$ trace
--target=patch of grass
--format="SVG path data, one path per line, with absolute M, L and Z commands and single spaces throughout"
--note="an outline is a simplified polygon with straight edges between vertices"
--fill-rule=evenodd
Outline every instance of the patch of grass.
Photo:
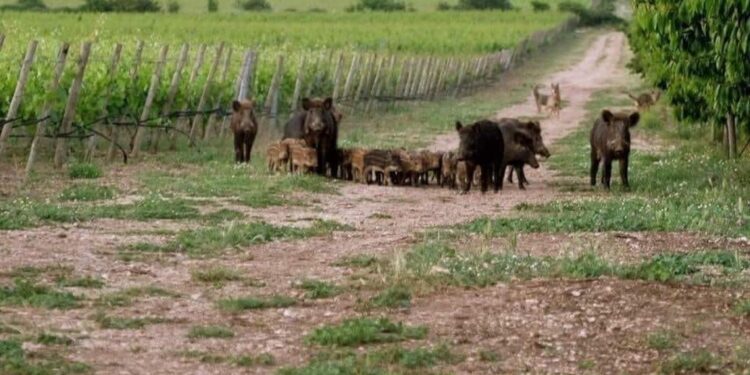
M 201 214 L 196 208 L 190 205 L 187 201 L 178 199 L 167 199 L 161 196 L 154 194 L 150 194 L 143 199 L 135 203 L 129 216 L 137 220 L 173 219 L 185 219 L 198 218 Z
M 672 349 L 676 348 L 677 344 L 678 337 L 673 331 L 667 330 L 661 330 L 649 334 L 646 341 L 649 348 L 654 349 L 659 351 L 663 351 Z
M 178 294 L 155 286 L 145 286 L 143 287 L 131 287 L 116 292 L 105 294 L 99 297 L 95 303 L 97 306 L 106 307 L 120 307 L 132 305 L 136 299 L 147 296 L 158 297 L 175 297 L 179 296 Z
M 244 213 L 235 210 L 225 209 L 220 209 L 220 210 L 203 215 L 202 218 L 206 222 L 218 224 L 227 221 L 238 220 L 244 218 Z
M 305 298 L 312 299 L 320 299 L 333 297 L 341 292 L 341 288 L 332 283 L 319 280 L 309 279 L 305 279 L 300 282 L 297 286 L 298 288 L 306 291 Z
M 98 165 L 91 163 L 73 163 L 68 166 L 68 174 L 71 179 L 95 179 L 103 176 L 103 173 L 101 169 Z
M 31 281 L 36 280 L 42 277 L 53 280 L 59 280 L 71 277 L 74 271 L 74 267 L 63 265 L 56 265 L 34 266 L 22 266 L 14 268 L 9 271 L 0 274 L 0 276 Z
M 710 283 L 713 276 L 705 276 L 700 274 L 701 268 L 708 266 L 715 266 L 725 275 L 736 274 L 750 267 L 750 261 L 739 256 L 739 254 L 727 251 L 707 251 L 703 252 L 683 253 L 663 253 L 655 255 L 649 260 L 633 266 L 624 266 L 620 273 L 623 278 L 665 282 L 674 281 L 678 279 L 693 275 L 697 275 L 692 281 L 703 284 Z
M 699 350 L 694 352 L 679 353 L 668 360 L 662 363 L 659 370 L 661 374 L 674 374 L 697 373 L 702 373 L 713 372 L 718 369 L 719 363 L 719 359 L 713 354 L 704 350 Z
M 34 353 L 32 356 L 24 351 L 21 342 L 13 340 L 0 340 L 0 373 L 12 375 L 62 375 L 91 373 L 90 367 L 83 363 L 66 360 L 58 355 L 52 354 L 42 354 Z
M 293 298 L 280 295 L 273 295 L 268 297 L 246 297 L 225 299 L 219 300 L 217 304 L 220 309 L 227 312 L 234 313 L 243 312 L 241 311 L 256 309 L 281 308 L 287 307 L 295 305 L 297 301 Z
M 111 187 L 88 184 L 78 184 L 65 188 L 62 192 L 59 197 L 60 200 L 65 201 L 79 201 L 83 202 L 92 201 L 106 200 L 114 198 L 115 194 L 115 190 Z
M 204 269 L 196 269 L 191 272 L 192 279 L 195 281 L 220 285 L 226 282 L 243 280 L 243 278 L 239 272 L 233 269 L 222 266 L 211 266 Z
M 307 342 L 325 346 L 346 347 L 377 343 L 397 342 L 412 339 L 421 339 L 425 337 L 427 333 L 427 327 L 423 326 L 408 326 L 401 323 L 394 323 L 386 318 L 373 319 L 367 318 L 348 319 L 337 325 L 331 325 L 318 328 L 306 337 Z
M 230 328 L 219 326 L 212 325 L 210 326 L 197 326 L 191 327 L 187 337 L 191 339 L 206 338 L 231 338 L 235 336 L 234 332 Z
M 163 248 L 174 251 L 186 251 L 189 255 L 198 257 L 213 254 L 222 249 L 248 246 L 278 240 L 300 239 L 309 237 L 326 235 L 338 230 L 349 230 L 350 227 L 331 221 L 317 220 L 308 228 L 285 227 L 277 226 L 263 222 L 241 223 L 233 222 L 228 225 L 181 232 Z
M 583 360 L 578 363 L 578 368 L 582 370 L 590 370 L 596 367 L 596 363 L 592 360 L 585 359 L 587 360 Z
M 367 307 L 382 308 L 407 308 L 411 306 L 411 301 L 412 295 L 410 289 L 403 285 L 397 284 L 388 288 L 370 299 L 367 303 Z
M 480 361 L 485 362 L 497 362 L 501 360 L 500 356 L 497 352 L 489 350 L 481 350 L 479 353 L 479 357 Z
M 74 341 L 70 338 L 66 336 L 60 336 L 48 333 L 42 333 L 36 337 L 35 342 L 45 345 L 52 345 L 67 346 L 72 345 Z
M 106 284 L 100 279 L 89 276 L 84 276 L 86 277 L 82 277 L 71 279 L 66 278 L 58 279 L 58 285 L 62 287 L 71 287 L 89 288 L 100 289 Z
M 351 256 L 342 258 L 333 263 L 332 265 L 338 267 L 363 268 L 367 268 L 378 264 L 382 264 L 381 260 L 375 256 L 360 254 L 362 255 Z
M 140 329 L 148 325 L 164 323 L 168 322 L 168 319 L 161 317 L 139 317 L 135 318 L 123 317 L 119 317 L 108 315 L 100 311 L 94 315 L 93 320 L 103 329 L 114 329 L 118 330 L 133 329 Z
M 734 310 L 737 314 L 750 317 L 750 299 L 744 299 L 746 300 L 739 301 L 735 304 L 734 309 Z
M 378 219 L 392 219 L 392 216 L 388 214 L 381 213 L 377 213 L 377 212 L 369 216 L 369 218 Z
M 250 355 L 242 355 L 233 357 L 231 362 L 240 367 L 267 366 L 272 366 L 276 364 L 276 360 L 271 354 L 267 353 L 263 353 L 256 356 Z
M 9 306 L 27 306 L 50 309 L 69 309 L 78 307 L 81 298 L 68 292 L 62 292 L 54 290 L 46 286 L 36 284 L 30 281 L 21 279 L 15 279 L 13 286 L 4 286 L 0 287 L 0 305 Z

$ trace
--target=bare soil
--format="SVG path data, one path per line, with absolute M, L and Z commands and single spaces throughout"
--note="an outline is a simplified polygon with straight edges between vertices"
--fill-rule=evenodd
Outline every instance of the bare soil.
M 65 311 L 0 306 L 0 322 L 13 322 L 27 332 L 64 331 L 77 340 L 67 356 L 88 364 L 101 374 L 192 374 L 273 373 L 279 366 L 302 365 L 315 351 L 302 340 L 314 327 L 360 315 L 357 293 L 345 293 L 332 299 L 307 301 L 290 308 L 251 311 L 235 315 L 219 312 L 214 302 L 220 298 L 279 293 L 303 298 L 293 283 L 306 277 L 356 285 L 358 271 L 331 265 L 341 257 L 364 254 L 388 258 L 417 242 L 424 230 L 437 226 L 458 224 L 484 216 L 506 216 L 518 203 L 540 203 L 573 197 L 553 187 L 558 177 L 543 164 L 539 169 L 526 172 L 531 183 L 526 192 L 508 184 L 500 194 L 474 192 L 464 196 L 436 187 L 418 189 L 342 184 L 338 194 L 312 197 L 312 205 L 248 210 L 248 216 L 274 223 L 303 225 L 313 218 L 328 219 L 351 225 L 356 230 L 337 232 L 328 237 L 286 242 L 276 242 L 229 251 L 211 260 L 192 259 L 176 253 L 151 262 L 124 262 L 116 256 L 120 245 L 142 241 L 161 242 L 167 237 L 153 230 L 178 231 L 187 225 L 168 221 L 135 222 L 108 220 L 0 233 L 0 272 L 20 266 L 62 264 L 73 266 L 78 274 L 102 277 L 107 283 L 103 291 L 75 290 L 92 297 L 133 286 L 156 285 L 180 296 L 141 297 L 131 306 L 105 309 L 107 315 L 132 317 L 157 316 L 168 320 L 136 330 L 100 329 L 91 317 L 98 308 L 94 306 Z M 722 354 L 741 338 L 750 336 L 750 326 L 728 310 L 735 297 L 727 290 L 607 279 L 584 281 L 544 280 L 518 281 L 482 289 L 452 289 L 415 299 L 410 309 L 386 312 L 392 319 L 430 326 L 429 343 L 449 342 L 467 358 L 460 363 L 444 369 L 449 372 L 484 374 L 531 372 L 536 373 L 650 373 L 665 355 L 644 345 L 646 335 L 661 328 L 677 329 L 684 348 L 706 348 Z M 586 117 L 585 106 L 595 91 L 631 80 L 624 66 L 628 53 L 624 34 L 610 31 L 595 39 L 579 62 L 539 83 L 560 83 L 565 104 L 559 118 L 541 114 L 544 139 L 549 146 L 576 129 Z M 538 255 L 576 254 L 592 248 L 613 259 L 632 261 L 663 251 L 729 248 L 747 252 L 750 248 L 748 241 L 679 233 L 583 233 L 579 234 L 531 234 L 519 236 L 517 251 Z M 228 364 L 203 363 L 184 354 L 194 350 L 224 355 L 271 353 L 277 360 L 276 366 L 244 369 Z M 263 285 L 233 282 L 217 288 L 192 281 L 191 271 L 217 264 L 234 268 Z M 215 339 L 191 340 L 186 337 L 189 327 L 202 324 L 231 325 L 237 336 L 229 340 Z M 527 101 L 498 111 L 495 118 L 538 116 L 530 91 Z M 455 134 L 439 135 L 430 149 L 447 150 L 457 146 Z M 480 351 L 498 352 L 499 362 L 481 362 Z M 489 244 L 493 249 L 508 248 L 507 239 L 496 239 Z M 635 141 L 635 147 L 651 147 L 651 142 Z

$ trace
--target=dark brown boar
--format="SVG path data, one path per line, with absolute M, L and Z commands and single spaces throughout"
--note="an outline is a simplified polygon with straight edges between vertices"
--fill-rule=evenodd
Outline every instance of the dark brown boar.
M 315 148 L 319 162 L 317 169 L 318 174 L 324 175 L 330 170 L 332 176 L 336 177 L 338 169 L 338 155 L 337 151 L 338 127 L 342 114 L 334 108 L 332 97 L 324 99 L 317 99 L 303 98 L 302 103 L 302 110 L 295 112 L 285 126 L 283 139 L 304 139 L 309 146 Z
M 376 181 L 378 184 L 393 185 L 393 174 L 400 173 L 401 171 L 401 161 L 398 156 L 388 150 L 369 150 L 364 156 L 364 169 L 363 173 L 364 181 L 369 184 Z
M 442 172 L 442 160 L 443 152 L 433 152 L 425 150 L 421 152 L 421 154 L 425 167 L 425 171 L 423 175 L 423 183 L 429 185 L 430 175 L 431 173 L 434 178 L 437 184 L 441 186 Z
M 251 153 L 253 145 L 258 129 L 258 125 L 254 111 L 254 102 L 250 100 L 244 99 L 240 101 L 235 100 L 232 104 L 233 111 L 230 122 L 230 128 L 234 135 L 234 139 L 235 159 L 237 163 L 246 163 L 250 162 Z
M 602 179 L 602 183 L 608 190 L 610 187 L 612 164 L 613 160 L 619 160 L 621 181 L 624 187 L 629 187 L 628 176 L 628 168 L 630 148 L 630 128 L 635 127 L 641 117 L 637 111 L 629 114 L 625 113 L 613 113 L 605 109 L 595 123 L 590 135 L 591 157 L 591 167 L 590 174 L 592 187 L 596 185 L 596 176 L 599 168 L 599 164 L 603 162 L 604 168 Z
M 518 185 L 520 190 L 525 190 L 525 176 L 523 172 L 523 166 L 527 164 L 535 169 L 539 168 L 539 164 L 536 158 L 536 154 L 534 150 L 532 137 L 524 131 L 520 131 L 512 134 L 513 141 L 505 144 L 505 159 L 508 166 L 514 168 L 518 176 Z M 510 133 L 507 137 L 511 137 Z M 504 132 L 504 137 L 506 136 Z
M 470 190 L 476 166 L 481 166 L 483 172 L 481 178 L 481 189 L 483 193 L 487 190 L 490 181 L 494 181 L 494 188 L 495 192 L 499 191 L 502 187 L 504 167 L 504 144 L 502 131 L 497 123 L 488 120 L 484 120 L 465 126 L 459 122 L 455 124 L 460 140 L 457 160 L 465 162 L 466 166 L 467 183 L 463 191 L 465 193 Z
M 522 121 L 512 118 L 504 118 L 499 121 L 506 140 L 506 145 L 507 147 L 508 132 L 523 131 L 531 137 L 533 142 L 532 148 L 536 154 L 545 158 L 550 157 L 550 153 L 545 144 L 544 143 L 541 133 L 541 127 L 539 121 Z M 513 174 L 515 167 L 511 165 L 508 165 L 508 181 L 513 183 Z M 523 184 L 529 184 L 523 172 L 523 168 L 522 166 L 518 173 Z

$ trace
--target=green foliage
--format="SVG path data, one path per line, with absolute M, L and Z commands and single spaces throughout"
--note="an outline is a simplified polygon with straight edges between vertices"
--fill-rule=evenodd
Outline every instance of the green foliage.
M 660 330 L 652 333 L 647 336 L 647 343 L 649 348 L 657 350 L 662 351 L 673 349 L 677 346 L 677 341 L 678 337 L 674 332 L 667 330 Z
M 605 24 L 619 24 L 623 22 L 620 18 L 613 14 L 614 7 L 607 7 L 592 9 L 587 7 L 580 3 L 572 1 L 564 1 L 558 4 L 559 11 L 564 12 L 569 12 L 575 14 L 579 17 L 579 23 L 584 26 L 595 26 Z
M 406 286 L 397 284 L 388 288 L 375 296 L 367 303 L 368 307 L 372 307 L 379 308 L 377 307 L 396 308 L 408 308 L 411 304 L 411 291 Z
M 229 281 L 241 281 L 243 278 L 239 272 L 233 269 L 221 266 L 211 266 L 209 267 L 192 270 L 191 275 L 193 280 L 203 282 L 205 283 L 222 284 Z
M 531 1 L 531 3 L 532 7 L 535 12 L 540 12 L 549 11 L 551 6 L 547 3 L 542 1 L 534 0 L 536 1 Z
M 362 254 L 360 255 L 344 257 L 338 260 L 331 265 L 339 267 L 362 268 L 366 268 L 377 265 L 382 262 L 376 257 L 369 255 Z
M 187 337 L 191 339 L 208 338 L 222 338 L 226 339 L 231 338 L 235 336 L 234 332 L 229 328 L 221 326 L 209 325 L 211 326 L 192 326 L 187 336 Z
M 12 4 L 0 6 L 0 10 L 30 11 L 45 11 L 48 9 L 45 3 L 41 0 L 18 0 L 16 4 Z
M 79 362 L 75 362 L 66 360 L 57 355 L 41 355 L 37 354 L 29 355 L 23 349 L 21 342 L 13 340 L 0 340 L 0 373 L 11 375 L 56 375 L 83 374 L 92 372 L 88 366 Z
M 70 338 L 65 336 L 60 336 L 48 333 L 42 333 L 37 336 L 35 341 L 40 344 L 46 345 L 48 346 L 52 345 L 67 346 L 72 345 L 74 341 Z
M 75 308 L 79 306 L 80 297 L 67 292 L 56 291 L 46 286 L 35 284 L 29 280 L 15 279 L 13 286 L 4 286 L 0 287 L 0 306 L 27 306 L 50 309 L 68 309 Z
M 177 294 L 158 287 L 150 286 L 144 287 L 130 287 L 119 291 L 101 295 L 95 303 L 96 305 L 104 307 L 120 307 L 132 305 L 138 298 L 150 296 L 155 297 L 175 297 Z
M 388 12 L 399 11 L 403 11 L 407 9 L 405 2 L 396 0 L 358 0 L 358 3 L 347 9 L 347 11 L 381 11 Z
M 178 13 L 180 10 L 180 4 L 179 2 L 175 0 L 172 0 L 167 3 L 167 11 L 170 13 Z
M 97 322 L 102 329 L 113 329 L 117 330 L 134 329 L 141 329 L 148 325 L 164 323 L 168 321 L 167 319 L 160 317 L 135 317 L 137 318 L 111 316 L 100 311 L 95 314 L 93 318 L 95 322 Z
M 297 301 L 293 298 L 281 295 L 274 295 L 267 297 L 248 297 L 224 299 L 218 301 L 217 305 L 221 310 L 232 313 L 238 313 L 247 310 L 261 309 L 278 308 L 282 308 L 295 305 Z
M 59 197 L 60 200 L 65 201 L 92 201 L 112 199 L 115 194 L 115 189 L 105 186 L 101 186 L 90 184 L 78 184 L 65 188 L 62 192 Z
M 85 0 L 85 4 L 80 9 L 84 11 L 93 12 L 133 12 L 137 13 L 150 12 L 159 12 L 161 9 L 158 3 L 153 0 Z
M 64 287 L 92 288 L 97 289 L 101 288 L 106 284 L 100 279 L 89 276 L 84 276 L 86 277 L 72 278 L 74 279 L 64 278 L 58 280 L 58 285 Z
M 750 317 L 750 299 L 744 299 L 746 300 L 738 301 L 737 303 L 734 307 L 735 313 L 736 311 L 739 315 L 746 316 Z
M 427 327 L 423 326 L 408 326 L 401 323 L 394 323 L 386 318 L 380 318 L 376 320 L 365 318 L 358 318 L 346 320 L 337 325 L 320 327 L 314 330 L 306 339 L 310 343 L 326 346 L 347 347 L 378 343 L 395 342 L 413 339 L 421 339 L 425 337 L 427 333 Z
M 238 8 L 248 11 L 269 11 L 272 9 L 270 5 L 267 0 L 237 0 L 236 4 Z
M 713 354 L 704 350 L 700 350 L 693 352 L 679 353 L 660 365 L 660 374 L 674 374 L 697 373 L 705 373 L 712 372 L 714 367 L 719 364 L 718 358 Z
M 509 0 L 460 0 L 456 9 L 471 10 L 509 10 L 513 7 Z
M 91 163 L 73 163 L 68 166 L 68 174 L 71 179 L 95 179 L 101 177 L 103 174 L 101 169 L 98 165 Z
M 298 286 L 301 289 L 306 291 L 305 297 L 309 299 L 320 299 L 333 297 L 341 292 L 341 288 L 332 283 L 318 280 L 309 279 L 305 279 L 300 282 Z
M 218 12 L 219 8 L 219 5 L 218 0 L 207 0 L 207 10 L 209 13 L 213 13 Z

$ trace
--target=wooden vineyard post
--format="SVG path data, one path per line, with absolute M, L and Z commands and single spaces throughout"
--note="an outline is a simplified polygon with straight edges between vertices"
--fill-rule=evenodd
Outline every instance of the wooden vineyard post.
M 232 56 L 233 49 L 230 47 L 227 52 L 227 57 L 226 55 L 225 61 L 219 81 L 219 85 L 223 85 L 226 81 L 230 65 L 230 60 Z M 204 140 L 207 140 L 209 138 L 211 131 L 215 126 L 217 116 L 217 112 L 212 112 L 209 116 L 204 134 Z M 221 93 L 219 93 L 215 102 L 213 109 L 218 109 L 222 104 L 222 97 Z M 215 134 L 220 134 L 219 130 Z
M 235 95 L 231 100 L 241 100 L 247 98 L 248 84 L 248 78 L 251 73 L 251 67 L 253 56 L 253 51 L 247 50 L 244 55 L 243 64 L 236 82 L 236 90 Z M 221 127 L 219 138 L 223 138 L 226 132 L 227 126 L 228 117 L 224 117 Z
M 195 141 L 195 136 L 199 126 L 201 125 L 203 117 L 202 111 L 204 111 L 207 98 L 213 79 L 220 63 L 225 43 L 221 42 L 217 49 L 214 61 L 209 71 L 208 76 L 202 90 L 197 109 L 197 113 L 193 118 L 193 119 L 189 134 L 191 141 Z
M 400 69 L 400 73 L 397 81 L 395 86 L 395 90 L 393 94 L 394 97 L 399 97 L 396 99 L 400 99 L 404 96 L 403 94 L 404 88 L 406 85 L 406 81 L 407 81 L 412 59 L 410 58 L 403 61 Z
M 52 101 L 49 99 L 45 99 L 42 112 L 42 119 L 36 128 L 36 132 L 32 141 L 25 171 L 25 179 L 30 176 L 37 154 L 40 140 L 44 135 L 46 125 L 52 109 Z M 60 79 L 63 73 L 69 49 L 69 44 L 64 42 L 61 45 L 59 52 L 52 79 L 47 89 L 50 92 L 54 92 L 58 90 Z
M 162 108 L 161 114 L 162 118 L 168 117 L 171 111 L 179 86 L 182 75 L 182 71 L 187 60 L 189 48 L 188 44 L 184 43 L 181 48 L 181 49 L 170 84 L 167 95 L 165 104 Z M 158 146 L 162 132 L 165 133 L 166 129 L 156 129 L 153 133 L 152 144 L 151 144 L 153 152 L 158 151 Z
M 283 74 L 284 56 L 280 54 L 277 61 L 277 67 L 273 77 L 266 99 L 264 109 L 266 114 L 270 115 L 271 118 L 275 119 L 278 112 L 279 91 L 282 79 Z
M 344 54 L 345 53 L 341 52 L 334 72 L 333 83 L 333 88 L 331 96 L 336 103 L 339 98 L 339 90 L 341 78 L 344 62 Z
M 106 117 L 108 116 L 108 112 L 107 108 L 115 81 L 114 79 L 121 55 L 123 44 L 117 43 L 107 70 L 107 76 L 110 81 L 108 84 L 105 95 L 103 99 L 102 106 L 101 117 L 105 119 L 96 123 L 91 126 L 95 127 L 103 122 L 106 122 Z M 84 158 L 85 160 L 90 161 L 93 157 L 93 155 L 96 150 L 96 147 L 98 136 L 93 133 L 89 139 Z
M 92 44 L 91 42 L 85 42 L 82 46 L 81 52 L 78 63 L 78 68 L 73 82 L 70 89 L 62 120 L 60 127 L 63 136 L 57 138 L 56 149 L 54 159 L 54 164 L 56 168 L 62 167 L 67 160 L 68 146 L 66 135 L 71 131 L 71 126 L 75 117 L 75 113 L 77 102 L 85 71 L 87 66 Z
M 411 74 L 411 78 L 410 83 L 408 89 L 408 96 L 410 99 L 416 97 L 416 87 L 418 86 L 420 73 L 422 70 L 424 63 L 424 58 L 418 58 L 416 63 L 413 67 Z
M 379 59 L 375 73 L 375 76 L 369 92 L 368 99 L 365 109 L 365 112 L 369 112 L 373 104 L 374 100 L 376 100 L 377 91 L 381 82 L 381 78 L 383 67 L 385 63 L 386 57 L 384 56 Z
M 138 41 L 136 48 L 133 65 L 129 76 L 130 80 L 128 83 L 129 87 L 133 82 L 135 82 L 138 76 L 142 57 L 143 50 L 145 45 L 143 41 Z M 112 160 L 116 154 L 118 149 L 117 144 L 118 137 L 119 133 L 119 126 L 116 125 L 112 127 L 110 134 L 111 140 L 107 155 L 107 159 Z
M 0 52 L 2 51 L 4 44 L 5 39 L 5 35 L 4 34 L 0 34 Z
M 168 55 L 169 45 L 164 45 L 161 50 L 159 60 L 152 75 L 146 99 L 137 126 L 133 141 L 133 145 L 130 153 L 133 158 L 138 157 L 142 140 L 147 130 L 145 123 L 148 121 L 153 101 L 161 79 L 161 75 Z
M 355 76 L 356 76 L 359 63 L 360 55 L 355 54 L 352 59 L 350 67 L 345 83 L 342 96 L 341 97 L 342 101 L 348 101 L 349 99 L 351 89 Z
M 293 113 L 297 110 L 299 98 L 301 93 L 303 82 L 305 63 L 305 57 L 303 56 L 300 62 L 299 68 L 296 79 L 295 84 L 294 90 L 290 106 L 290 112 Z
M 194 63 L 192 71 L 188 81 L 187 87 L 190 88 L 197 78 L 204 61 L 207 46 L 203 43 L 196 54 L 196 59 Z M 187 122 L 186 117 L 180 115 L 174 123 L 173 128 L 176 128 L 171 132 L 170 139 L 170 149 L 176 149 L 177 130 L 184 127 L 185 122 Z M 187 103 L 182 107 L 181 112 L 187 111 L 189 103 Z
M 467 63 L 466 61 L 459 61 L 458 63 L 456 83 L 454 89 L 453 96 L 456 97 L 460 95 L 465 73 L 465 70 Z
M 19 74 L 19 77 L 15 87 L 15 89 L 8 111 L 6 115 L 4 124 L 0 133 L 0 159 L 5 151 L 5 143 L 11 133 L 14 121 L 22 100 L 30 69 L 33 63 L 36 51 L 38 45 L 38 41 L 34 40 L 29 43 Z

